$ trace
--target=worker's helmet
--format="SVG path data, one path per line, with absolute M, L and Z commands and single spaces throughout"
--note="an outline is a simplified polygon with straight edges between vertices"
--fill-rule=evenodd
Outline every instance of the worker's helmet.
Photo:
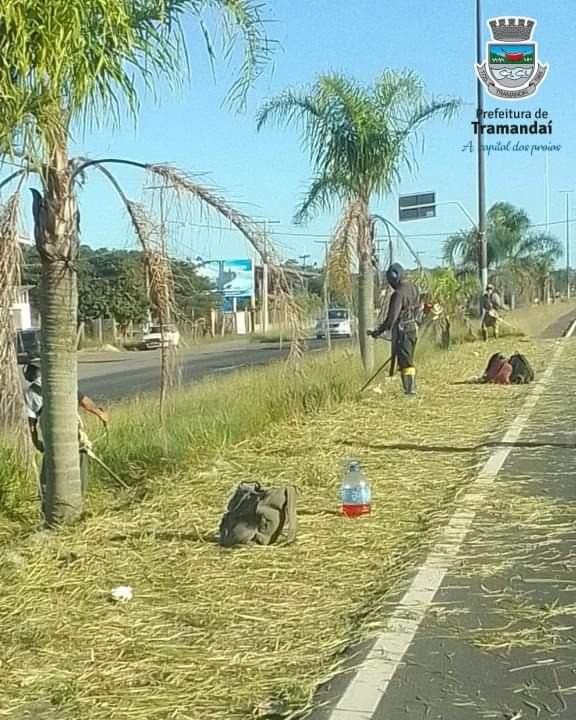
M 387 281 L 392 288 L 396 289 L 400 283 L 401 280 L 404 274 L 404 270 L 402 266 L 398 263 L 393 263 L 388 269 L 386 273 L 386 277 Z

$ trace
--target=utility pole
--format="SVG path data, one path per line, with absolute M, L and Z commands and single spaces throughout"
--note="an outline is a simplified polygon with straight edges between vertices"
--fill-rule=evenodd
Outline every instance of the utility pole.
M 482 135 L 479 131 L 477 138 L 477 172 L 478 194 L 478 233 L 480 268 L 480 278 L 482 293 L 486 290 L 488 282 L 488 266 L 486 232 L 485 172 L 485 159 L 482 145 L 483 141 Z M 476 0 L 476 5 L 477 65 L 482 64 L 482 23 L 481 0 Z M 482 122 L 484 106 L 482 82 L 477 78 L 477 121 Z
M 324 245 L 325 253 L 325 260 L 323 290 L 324 315 L 326 327 L 326 336 L 327 348 L 330 353 L 331 349 L 330 325 L 329 320 L 329 240 L 324 240 L 322 241 L 314 241 L 318 244 Z
M 270 224 L 280 224 L 280 221 L 274 220 L 264 220 L 260 221 L 254 221 L 263 225 L 263 252 L 260 252 L 262 264 L 262 286 L 261 290 L 262 308 L 262 328 L 263 334 L 267 334 L 269 327 L 269 297 L 268 293 L 269 287 L 269 264 L 268 229 Z
M 303 271 L 306 271 L 307 265 L 306 261 L 311 257 L 310 254 L 305 254 L 298 257 L 302 261 L 301 266 Z
M 566 202 L 566 215 L 565 219 L 566 225 L 565 224 L 566 236 L 566 269 L 567 291 L 567 299 L 569 299 L 571 295 L 570 282 L 570 196 L 575 190 L 562 190 L 561 193 L 565 194 Z
M 549 153 L 547 150 L 545 153 L 545 212 L 546 232 L 549 233 L 550 231 L 550 166 Z
M 264 230 L 265 236 L 264 241 L 265 251 L 262 259 L 263 263 L 262 268 L 263 268 L 262 279 L 262 287 L 261 291 L 262 295 L 262 324 L 263 334 L 267 335 L 269 327 L 268 291 L 269 287 L 269 277 L 268 252 L 267 225 L 264 223 Z

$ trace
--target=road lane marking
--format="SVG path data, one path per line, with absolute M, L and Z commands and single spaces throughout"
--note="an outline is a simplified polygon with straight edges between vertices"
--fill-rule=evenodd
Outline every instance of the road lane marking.
M 378 635 L 367 656 L 350 681 L 343 695 L 329 716 L 329 720 L 372 720 L 407 652 L 434 598 L 459 552 L 477 514 L 477 509 L 512 451 L 511 447 L 498 447 L 490 455 L 470 489 L 462 499 L 462 508 L 453 514 L 440 539 L 432 549 L 390 618 L 386 630 Z M 537 403 L 546 387 L 566 345 L 565 340 L 572 337 L 576 329 L 576 320 L 559 344 L 548 367 L 526 400 L 519 414 L 512 423 L 501 442 L 510 445 L 518 441 Z
M 210 371 L 209 370 L 209 374 L 213 373 L 222 372 L 228 371 L 240 368 L 246 366 L 245 362 L 244 364 L 235 365 L 231 366 L 227 366 L 219 368 L 216 368 Z

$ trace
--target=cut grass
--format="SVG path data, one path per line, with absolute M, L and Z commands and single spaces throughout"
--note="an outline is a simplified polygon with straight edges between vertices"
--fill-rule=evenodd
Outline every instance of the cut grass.
M 337 671 L 342 650 L 377 625 L 375 611 L 432 540 L 450 512 L 456 493 L 468 483 L 485 452 L 477 445 L 498 438 L 502 423 L 522 401 L 527 389 L 451 384 L 476 374 L 495 344 L 480 347 L 469 345 L 450 353 L 430 356 L 422 373 L 422 397 L 407 404 L 396 381 L 387 385 L 385 398 L 370 393 L 362 402 L 347 400 L 313 415 L 279 422 L 268 431 L 223 450 L 204 466 L 190 465 L 170 480 L 147 478 L 148 495 L 135 505 L 130 491 L 115 498 L 102 491 L 91 500 L 93 515 L 82 527 L 70 528 L 39 543 L 15 545 L 17 560 L 2 565 L 3 594 L 0 598 L 0 641 L 7 664 L 0 680 L 0 715 L 25 711 L 33 703 L 50 702 L 60 718 L 159 720 L 177 719 L 232 720 L 249 717 L 260 704 L 271 700 L 296 709 L 308 704 L 317 682 Z M 211 541 L 224 501 L 233 485 L 244 478 L 270 483 L 292 482 L 299 485 L 301 526 L 297 545 L 224 552 Z M 338 490 L 344 458 L 359 457 L 372 483 L 375 498 L 373 515 L 356 522 L 338 516 Z M 111 587 L 126 583 L 135 589 L 135 599 L 124 607 L 106 601 Z M 551 343 L 527 343 L 524 348 L 540 370 Z M 497 343 L 508 352 L 516 348 L 510 340 Z
M 466 487 L 505 423 L 523 401 L 527 388 L 453 384 L 481 373 L 488 355 L 495 350 L 514 351 L 520 341 L 514 339 L 429 354 L 419 364 L 421 397 L 407 403 L 397 381 L 383 383 L 383 395 L 368 391 L 361 401 L 354 396 L 363 374 L 355 359 L 337 355 L 331 360 L 310 360 L 305 375 L 292 376 L 281 366 L 203 384 L 175 401 L 167 438 L 158 438 L 153 401 L 138 401 L 113 412 L 120 433 L 105 452 L 109 462 L 133 466 L 128 475 L 136 487 L 127 491 L 98 487 L 90 499 L 91 516 L 80 526 L 24 542 L 15 523 L 0 524 L 0 538 L 5 550 L 0 570 L 0 653 L 4 662 L 0 685 L 0 716 L 95 720 L 241 720 L 268 702 L 293 710 L 307 705 L 318 682 L 339 671 L 343 649 L 384 623 L 389 590 L 397 588 L 448 517 L 459 491 Z M 270 483 L 294 482 L 299 488 L 300 533 L 296 546 L 222 551 L 212 542 L 223 504 L 233 484 L 249 479 Z M 338 489 L 345 458 L 360 458 L 374 489 L 373 515 L 354 522 L 338 516 Z M 523 341 L 521 347 L 541 373 L 554 342 Z M 122 583 L 134 587 L 135 599 L 125 606 L 108 603 L 110 589 Z

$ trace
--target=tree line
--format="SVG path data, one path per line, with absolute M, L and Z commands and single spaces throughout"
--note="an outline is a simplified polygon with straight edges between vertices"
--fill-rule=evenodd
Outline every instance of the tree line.
M 93 249 L 86 245 L 80 245 L 77 261 L 78 293 L 78 322 L 100 319 L 114 319 L 122 332 L 131 324 L 143 324 L 150 316 L 155 317 L 155 308 L 148 289 L 144 257 L 142 252 L 135 250 Z M 211 308 L 221 307 L 222 298 L 211 281 L 198 273 L 196 265 L 190 261 L 171 259 L 170 266 L 174 287 L 174 316 L 176 321 L 192 321 L 209 317 Z M 41 258 L 34 247 L 25 249 L 22 283 L 31 287 L 31 302 L 37 306 L 40 301 Z

